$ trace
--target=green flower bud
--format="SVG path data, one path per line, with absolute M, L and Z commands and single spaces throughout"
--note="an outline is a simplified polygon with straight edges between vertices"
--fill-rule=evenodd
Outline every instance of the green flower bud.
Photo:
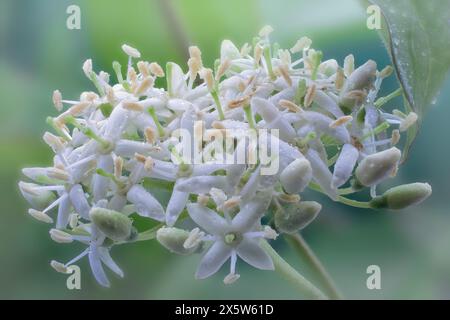
M 191 233 L 185 230 L 173 227 L 163 227 L 158 230 L 156 236 L 157 241 L 170 251 L 177 254 L 183 255 L 187 255 L 191 254 L 197 250 L 201 244 L 197 244 L 196 246 L 186 248 L 185 243 Z
M 132 227 L 132 220 L 125 215 L 121 213 L 116 211 L 98 207 L 91 208 L 90 215 L 92 221 L 106 236 L 115 241 L 122 241 L 127 239 L 131 235 Z
M 302 201 L 302 202 L 291 204 L 289 204 L 284 208 L 277 211 L 274 218 L 275 225 L 278 231 L 286 233 L 293 233 L 304 228 L 316 218 L 322 207 L 320 204 L 314 201 Z
M 393 146 L 392 148 L 370 155 L 363 159 L 360 163 L 355 171 L 355 175 L 358 183 L 364 186 L 371 186 L 377 184 L 389 176 L 393 171 L 397 165 L 401 157 L 401 151 Z
M 19 184 L 19 188 L 23 196 L 29 203 L 33 209 L 39 210 L 43 210 L 56 200 L 55 194 L 51 191 L 38 189 L 39 185 L 32 183 L 21 182 Z
M 339 104 L 344 107 L 352 109 L 355 105 L 359 98 L 353 94 L 360 91 L 363 92 L 370 87 L 375 79 L 377 66 L 376 62 L 370 60 L 352 72 L 350 76 L 347 79 L 341 91 L 340 96 Z
M 382 208 L 386 208 L 394 210 L 404 209 L 410 206 L 419 204 L 431 195 L 432 191 L 431 186 L 427 183 L 412 183 L 394 187 L 386 191 L 383 195 L 376 197 L 370 201 L 371 207 L 377 209 Z

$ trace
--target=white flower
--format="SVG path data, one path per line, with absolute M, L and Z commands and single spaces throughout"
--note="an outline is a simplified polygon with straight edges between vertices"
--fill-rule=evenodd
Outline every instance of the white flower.
M 213 243 L 203 257 L 197 270 L 196 277 L 200 279 L 206 278 L 217 272 L 224 263 L 230 259 L 230 272 L 227 277 L 236 275 L 236 262 L 238 257 L 256 268 L 266 270 L 273 270 L 274 266 L 272 261 L 268 254 L 260 247 L 259 242 L 268 235 L 260 229 L 259 219 L 264 215 L 270 200 L 266 193 L 261 193 L 253 200 L 244 205 L 236 216 L 231 219 L 227 219 L 219 215 L 214 211 L 203 206 L 197 203 L 191 203 L 187 205 L 188 211 L 191 218 L 203 229 L 208 233 Z

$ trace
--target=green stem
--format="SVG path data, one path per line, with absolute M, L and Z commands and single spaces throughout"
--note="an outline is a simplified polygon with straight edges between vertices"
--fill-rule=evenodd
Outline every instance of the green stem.
M 296 251 L 312 268 L 315 272 L 326 291 L 328 295 L 331 299 L 341 299 L 343 298 L 341 294 L 337 288 L 333 280 L 320 261 L 309 246 L 301 235 L 298 233 L 290 235 L 286 234 L 285 239 Z
M 365 208 L 363 209 L 371 208 L 370 204 L 371 203 L 367 202 L 358 201 L 346 198 L 342 196 L 338 196 L 338 201 L 349 206 L 355 207 L 358 208 Z
M 337 199 L 337 201 L 346 205 L 354 207 L 368 209 L 366 208 L 371 208 L 370 203 L 368 202 L 357 201 L 355 200 L 349 199 L 340 195 L 339 195 Z M 318 184 L 314 182 L 312 182 L 307 186 L 312 190 L 326 194 Z M 342 189 L 342 193 L 340 192 L 338 193 L 343 194 L 349 194 L 354 192 L 349 188 L 344 188 L 346 189 Z
M 291 266 L 269 245 L 267 241 L 262 241 L 261 245 L 265 251 L 269 254 L 273 261 L 275 267 L 275 271 L 281 274 L 284 278 L 297 287 L 297 289 L 309 299 L 321 300 L 328 299 L 326 295 L 310 282 L 300 274 Z

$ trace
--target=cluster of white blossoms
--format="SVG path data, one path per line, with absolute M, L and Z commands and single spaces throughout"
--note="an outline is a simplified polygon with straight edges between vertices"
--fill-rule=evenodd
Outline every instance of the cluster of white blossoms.
M 123 273 L 110 255 L 113 246 L 155 237 L 168 250 L 182 255 L 204 253 L 195 276 L 200 279 L 212 276 L 229 260 L 229 273 L 223 281 L 228 285 L 239 278 L 236 268 L 238 257 L 253 267 L 266 270 L 274 269 L 273 261 L 261 244 L 279 234 L 296 232 L 313 220 L 322 208 L 316 201 L 304 201 L 299 195 L 306 187 L 326 194 L 332 200 L 359 207 L 400 209 L 420 202 L 431 194 L 429 184 L 419 183 L 397 186 L 378 196 L 375 188 L 382 180 L 395 176 L 402 152 L 395 147 L 404 131 L 418 119 L 415 113 L 405 114 L 398 110 L 388 113 L 381 108 L 401 91 L 376 99 L 382 80 L 393 72 L 390 66 L 378 72 L 376 63 L 370 60 L 355 69 L 353 56 L 349 55 L 341 67 L 335 59 L 322 61 L 322 53 L 311 48 L 311 40 L 303 36 L 291 49 L 282 49 L 269 41 L 270 27 L 264 27 L 251 45 L 245 44 L 240 50 L 229 40 L 222 41 L 220 56 L 212 69 L 203 66 L 201 50 L 190 46 L 186 72 L 176 63 L 168 62 L 165 69 L 154 62 L 141 61 L 139 51 L 125 44 L 122 49 L 130 57 L 125 76 L 119 62 L 112 63 L 117 83 L 113 85 L 109 73 L 93 71 L 91 59 L 84 62 L 83 71 L 96 87 L 97 92 L 83 92 L 77 101 L 65 100 L 58 90 L 53 93 L 53 102 L 60 115 L 47 118 L 54 133 L 46 132 L 43 138 L 55 154 L 52 167 L 23 168 L 23 174 L 33 182 L 19 182 L 20 191 L 31 206 L 28 214 L 40 221 L 56 225 L 50 231 L 51 238 L 58 243 L 81 242 L 87 247 L 68 263 L 51 261 L 52 268 L 65 273 L 70 265 L 87 255 L 94 276 L 101 285 L 109 286 L 104 265 L 121 277 Z M 244 131 L 258 133 L 260 129 L 268 129 L 265 140 L 277 141 L 276 148 L 271 147 L 271 161 L 277 161 L 277 170 L 271 174 L 261 175 L 263 165 L 258 156 L 252 161 L 241 163 L 219 162 L 221 155 L 215 152 L 219 139 L 202 139 L 196 146 L 204 161 L 193 163 L 181 155 L 177 133 L 181 128 L 192 135 L 209 136 L 228 130 L 239 130 L 226 152 L 237 157 L 255 148 Z M 156 221 L 156 227 L 148 231 L 136 230 L 132 216 L 137 215 Z M 344 197 L 370 187 L 372 200 L 360 202 Z M 171 194 L 169 201 L 150 192 L 156 188 L 166 188 Z M 166 88 L 156 88 L 156 80 L 166 77 Z

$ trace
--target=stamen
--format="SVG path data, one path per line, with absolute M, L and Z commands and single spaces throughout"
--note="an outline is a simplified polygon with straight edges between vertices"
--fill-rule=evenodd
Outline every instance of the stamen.
M 60 152 L 64 149 L 64 145 L 63 142 L 60 137 L 56 136 L 49 132 L 45 132 L 43 136 L 43 139 L 46 144 L 50 146 L 55 153 L 59 153 Z
M 140 61 L 137 63 L 137 67 L 139 71 L 139 72 L 143 77 L 147 77 L 150 76 L 149 63 L 145 61 Z
M 55 260 L 52 260 L 50 263 L 51 267 L 56 271 L 60 273 L 67 274 L 68 272 L 67 267 L 63 264 Z
M 227 275 L 223 280 L 224 284 L 227 285 L 233 284 L 235 282 L 240 278 L 240 275 L 238 274 L 233 274 L 231 273 Z
M 382 78 L 386 78 L 388 77 L 393 73 L 394 69 L 392 66 L 389 65 L 387 66 L 380 72 L 379 76 Z
M 293 102 L 289 101 L 290 100 L 281 99 L 279 102 L 280 107 L 287 109 L 292 112 L 296 113 L 297 112 L 302 112 L 303 110 L 302 108 L 297 105 Z
M 241 202 L 241 198 L 238 196 L 234 196 L 229 199 L 225 201 L 223 205 L 224 209 L 230 210 L 238 206 L 239 206 L 240 202 Z
M 219 81 L 221 78 L 229 68 L 231 65 L 231 60 L 229 59 L 225 59 L 220 65 L 216 74 L 216 81 Z
M 353 73 L 354 69 L 354 57 L 351 53 L 350 55 L 346 56 L 344 60 L 344 73 L 346 77 L 348 77 Z
M 353 117 L 349 115 L 347 116 L 343 116 L 330 123 L 329 127 L 333 129 L 334 129 L 340 126 L 344 125 L 353 120 Z
M 52 229 L 49 231 L 51 239 L 54 241 L 58 243 L 69 243 L 73 242 L 73 239 L 71 235 L 70 234 L 58 229 Z
M 33 209 L 29 209 L 28 212 L 31 216 L 37 220 L 46 223 L 51 224 L 53 223 L 53 219 L 49 216 L 41 211 L 40 211 Z
M 155 131 L 150 127 L 146 127 L 144 131 L 144 135 L 147 143 L 152 144 L 156 143 L 155 142 Z
M 123 101 L 122 104 L 123 108 L 131 111 L 140 112 L 144 111 L 144 107 L 138 102 L 130 101 Z
M 258 44 L 256 44 L 254 48 L 254 58 L 255 66 L 258 67 L 260 63 L 263 53 L 263 48 Z
M 273 229 L 269 226 L 265 226 L 264 229 L 264 238 L 269 239 L 275 240 L 278 237 L 278 233 Z
M 163 69 L 158 63 L 154 62 L 151 62 L 149 66 L 150 72 L 157 77 L 164 77 L 165 74 Z
M 214 80 L 212 72 L 212 69 L 208 68 L 202 68 L 199 73 L 200 77 L 206 84 L 210 92 L 214 90 Z
M 405 131 L 417 122 L 418 118 L 418 116 L 416 113 L 412 112 L 410 112 L 401 122 L 399 128 L 400 132 L 404 132 Z
M 86 77 L 90 78 L 93 71 L 92 66 L 92 61 L 91 59 L 87 59 L 83 64 L 82 68 L 84 73 L 85 73 Z
M 190 231 L 188 238 L 187 238 L 183 244 L 183 247 L 186 249 L 190 249 L 195 247 L 199 244 L 201 243 L 202 239 L 205 235 L 204 231 L 203 233 L 198 227 Z
M 336 72 L 335 85 L 335 86 L 337 90 L 341 90 L 344 84 L 345 78 L 344 70 L 342 68 L 338 68 Z
M 122 175 L 123 168 L 124 162 L 123 158 L 119 156 L 116 156 L 114 160 L 114 176 L 118 179 L 120 179 Z
M 60 91 L 59 90 L 55 90 L 53 93 L 52 98 L 53 103 L 58 112 L 62 111 L 63 107 L 62 100 L 62 96 Z
M 141 57 L 141 53 L 136 49 L 128 45 L 124 44 L 121 48 L 127 55 L 133 58 L 139 58 Z
M 316 91 L 316 84 L 312 84 L 307 90 L 304 102 L 304 106 L 307 107 L 309 107 L 312 103 L 315 97 Z
M 392 131 L 391 142 L 390 140 L 391 146 L 395 146 L 400 140 L 401 136 L 400 135 L 400 131 L 397 129 L 396 129 Z
M 302 37 L 298 40 L 297 41 L 295 45 L 290 49 L 291 53 L 295 53 L 300 52 L 306 49 L 309 49 L 312 44 L 312 40 L 310 38 L 303 36 L 305 37 Z
M 204 194 L 199 194 L 201 195 L 198 195 L 197 199 L 197 203 L 198 203 L 204 206 L 207 206 L 208 202 L 209 202 L 210 198 L 209 196 Z
M 148 77 L 144 79 L 137 88 L 135 92 L 135 95 L 139 96 L 145 93 L 148 89 L 152 87 L 154 83 L 154 81 L 153 77 Z
M 289 74 L 288 66 L 284 64 L 278 67 L 278 69 L 281 75 L 288 85 L 290 88 L 292 85 L 292 80 Z

